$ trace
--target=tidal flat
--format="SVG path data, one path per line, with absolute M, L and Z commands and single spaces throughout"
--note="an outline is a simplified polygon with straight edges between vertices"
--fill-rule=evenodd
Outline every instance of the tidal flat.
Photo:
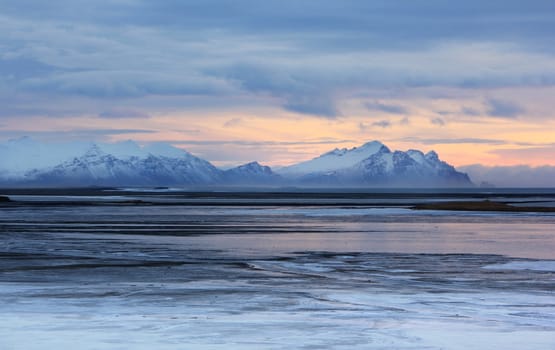
M 6 190 L 0 193 L 12 199 L 0 206 L 0 349 L 39 349 L 65 347 L 84 349 L 371 349 L 554 349 L 555 341 L 555 213 L 428 210 L 411 210 L 416 205 L 441 202 L 490 200 L 517 206 L 549 206 L 555 203 L 555 192 L 549 190 L 476 192 L 469 191 L 295 192 L 194 192 L 160 189 Z

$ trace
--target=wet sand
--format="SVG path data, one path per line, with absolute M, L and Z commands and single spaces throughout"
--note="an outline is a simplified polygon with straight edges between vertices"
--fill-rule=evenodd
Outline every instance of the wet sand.
M 310 205 L 321 198 L 305 198 L 302 206 L 280 205 L 281 198 L 262 198 L 272 206 L 247 205 L 241 196 L 229 200 L 241 205 L 165 205 L 166 198 L 147 197 L 155 205 L 111 204 L 113 197 L 85 198 L 17 198 L 19 205 L 0 206 L 0 344 L 2 349 L 38 349 L 64 347 L 87 349 L 170 349 L 181 348 L 208 349 L 492 349 L 553 349 L 555 345 L 555 259 L 555 215 L 548 213 L 484 212 L 461 212 L 408 209 L 413 198 L 401 198 L 402 206 L 396 206 L 387 198 L 380 198 L 377 206 L 330 204 L 362 201 L 345 196 L 322 200 L 329 205 Z M 48 203 L 48 199 L 65 205 L 35 205 L 31 202 Z M 101 201 L 102 205 L 78 204 Z M 130 200 L 128 194 L 115 200 Z M 434 201 L 428 197 L 419 200 Z
M 523 206 L 515 206 L 504 203 L 486 200 L 486 201 L 473 202 L 469 201 L 464 202 L 458 201 L 419 204 L 413 207 L 414 209 L 421 210 L 443 210 L 466 211 L 478 211 L 511 212 L 548 212 L 555 213 L 555 207 L 549 207 L 535 206 L 531 207 Z

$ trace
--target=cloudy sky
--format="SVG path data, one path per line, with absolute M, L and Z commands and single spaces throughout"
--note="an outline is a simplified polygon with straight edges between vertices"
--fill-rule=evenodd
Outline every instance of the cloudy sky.
M 486 165 L 555 165 L 555 0 L 470 0 L 464 1 L 438 0 L 267 0 L 109 0 L 0 0 L 0 141 L 27 135 L 46 141 L 86 140 L 113 141 L 132 139 L 140 142 L 168 141 L 222 166 L 258 159 L 275 166 L 303 160 L 335 147 L 351 147 L 370 140 L 380 140 L 394 149 L 433 149 L 453 165 L 480 163 Z

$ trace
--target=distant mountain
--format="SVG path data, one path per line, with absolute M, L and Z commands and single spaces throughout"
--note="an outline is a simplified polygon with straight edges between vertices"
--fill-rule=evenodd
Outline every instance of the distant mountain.
M 224 170 L 223 179 L 225 184 L 246 186 L 253 185 L 278 185 L 284 183 L 285 179 L 273 172 L 270 167 L 261 165 L 257 162 L 251 162 L 225 171 Z
M 284 168 L 280 171 L 281 175 L 292 177 L 301 183 L 309 185 L 362 186 L 425 186 L 434 187 L 471 186 L 472 182 L 466 174 L 458 172 L 454 167 L 440 160 L 437 154 L 433 151 L 425 154 L 417 150 L 410 150 L 406 152 L 398 151 L 392 152 L 387 146 L 377 141 L 373 141 L 351 149 L 336 149 L 311 160 Z
M 438 186 L 442 187 L 463 186 L 473 185 L 468 175 L 457 171 L 454 167 L 445 162 L 440 160 L 436 152 L 432 151 L 425 154 L 417 150 L 410 150 L 406 152 L 398 151 L 391 152 L 388 148 L 384 146 L 378 152 L 354 166 L 353 168 L 342 171 L 341 174 L 348 177 L 354 177 L 355 182 L 378 185 L 378 184 L 398 186 Z
M 131 141 L 109 144 L 98 144 L 82 142 L 63 145 L 52 145 L 42 144 L 28 138 L 23 138 L 0 145 L 0 185 L 7 186 L 213 186 L 344 186 L 397 186 L 401 187 L 414 186 L 440 187 L 473 185 L 467 175 L 456 171 L 454 167 L 440 160 L 434 151 L 425 154 L 417 150 L 393 151 L 377 140 L 351 149 L 335 149 L 311 160 L 282 168 L 276 173 L 269 167 L 253 162 L 226 170 L 221 170 L 210 163 L 183 150 L 164 143 L 157 143 L 142 147 Z
M 534 187 L 555 188 L 555 166 L 548 166 L 548 165 L 533 167 L 526 165 L 504 166 L 486 166 L 476 164 L 458 167 L 458 169 L 468 173 L 476 183 L 480 183 L 480 186 L 487 187 Z
M 351 167 L 366 159 L 379 151 L 382 147 L 386 147 L 380 142 L 376 141 L 372 141 L 364 144 L 364 145 L 350 149 L 345 148 L 341 149 L 337 148 L 313 159 L 286 167 L 280 169 L 279 173 L 285 176 L 294 177 L 300 177 L 312 174 L 324 174 Z
M 83 155 L 64 162 L 54 167 L 45 169 L 37 169 L 30 171 L 25 174 L 26 181 L 39 184 L 72 186 L 87 185 L 118 186 L 147 186 L 170 185 L 206 185 L 220 182 L 222 178 L 221 171 L 208 162 L 192 155 L 187 152 L 179 150 L 170 157 L 164 152 L 156 154 L 148 152 L 138 155 L 132 155 L 120 158 L 103 151 L 98 145 L 94 144 Z

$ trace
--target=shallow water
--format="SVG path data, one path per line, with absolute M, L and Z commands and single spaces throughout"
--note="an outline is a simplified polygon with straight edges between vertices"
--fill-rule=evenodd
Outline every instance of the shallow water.
M 21 206 L 0 208 L 0 348 L 5 349 L 39 349 L 61 347 L 88 349 L 168 349 L 183 348 L 206 349 L 492 349 L 554 349 L 555 345 L 555 215 L 543 214 L 514 214 L 413 211 L 401 206 L 377 207 L 312 206 L 297 207 L 219 206 Z

